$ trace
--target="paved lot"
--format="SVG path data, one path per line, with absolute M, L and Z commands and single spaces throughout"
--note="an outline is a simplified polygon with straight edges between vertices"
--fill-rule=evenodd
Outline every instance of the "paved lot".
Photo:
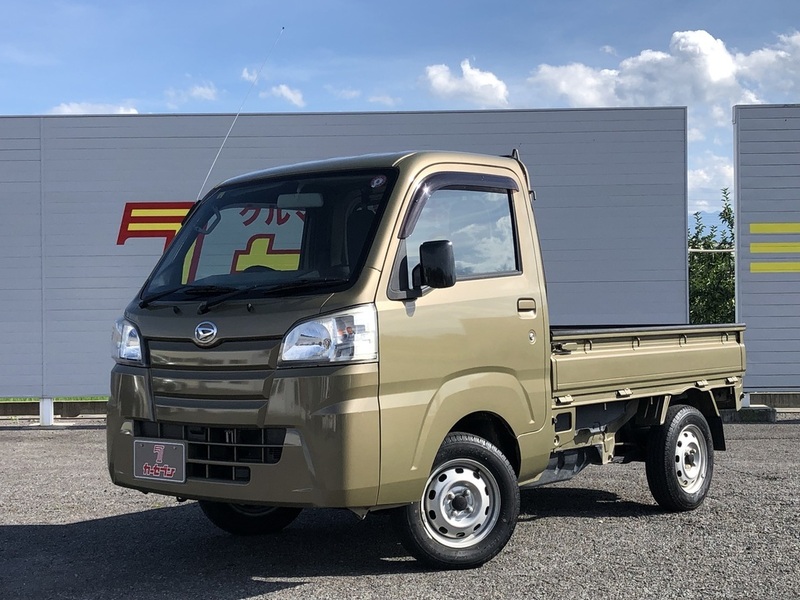
M 642 464 L 593 467 L 568 483 L 522 492 L 522 514 L 514 537 L 501 555 L 479 570 L 443 573 L 424 571 L 403 553 L 386 518 L 372 515 L 362 522 L 345 511 L 307 511 L 280 536 L 237 539 L 213 528 L 194 503 L 176 504 L 175 500 L 112 487 L 105 468 L 104 430 L 86 423 L 50 431 L 6 421 L 0 424 L 0 598 L 197 599 L 294 598 L 695 598 L 800 599 L 800 421 L 790 419 L 771 425 L 727 425 L 729 452 L 719 453 L 711 495 L 697 512 L 666 515 L 655 506 L 647 487 Z

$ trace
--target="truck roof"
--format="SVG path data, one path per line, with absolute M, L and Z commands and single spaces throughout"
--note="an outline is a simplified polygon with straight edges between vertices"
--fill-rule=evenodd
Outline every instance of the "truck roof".
M 430 164 L 445 162 L 464 162 L 472 164 L 495 165 L 509 167 L 509 161 L 517 162 L 510 158 L 473 153 L 446 151 L 407 151 L 403 152 L 378 153 L 313 161 L 275 167 L 243 174 L 226 180 L 218 184 L 215 188 L 225 185 L 237 184 L 267 178 L 295 175 L 299 173 L 339 171 L 361 169 L 398 167 L 403 163 L 412 160 L 419 163 Z

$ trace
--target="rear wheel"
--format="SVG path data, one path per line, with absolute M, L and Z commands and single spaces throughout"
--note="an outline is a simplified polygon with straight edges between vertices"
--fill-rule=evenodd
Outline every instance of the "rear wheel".
M 499 449 L 485 439 L 470 434 L 451 433 L 445 439 L 436 457 L 432 471 L 423 491 L 420 501 L 398 510 L 395 515 L 401 540 L 407 551 L 417 559 L 434 568 L 461 569 L 477 567 L 494 557 L 506 544 L 514 531 L 519 511 L 519 490 L 513 468 Z
M 669 511 L 684 511 L 696 509 L 704 500 L 709 490 L 713 471 L 714 457 L 712 436 L 707 422 L 703 415 L 693 407 L 682 405 L 670 406 L 664 424 L 656 430 L 656 435 L 649 440 L 646 462 L 646 473 L 650 490 L 658 504 Z
M 205 515 L 218 527 L 234 535 L 257 535 L 279 532 L 296 519 L 302 509 L 294 508 L 236 504 L 207 501 L 202 500 L 198 502 Z

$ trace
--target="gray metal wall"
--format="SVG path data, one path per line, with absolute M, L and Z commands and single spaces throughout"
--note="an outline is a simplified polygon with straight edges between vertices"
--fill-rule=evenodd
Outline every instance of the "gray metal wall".
M 737 205 L 737 263 L 738 275 L 737 320 L 747 323 L 746 342 L 748 361 L 745 388 L 751 391 L 800 391 L 800 105 L 788 106 L 735 106 L 734 112 L 736 197 Z
M 211 176 L 210 183 L 239 173 L 292 162 L 335 156 L 409 149 L 442 149 L 507 154 L 516 146 L 529 167 L 538 196 L 537 209 L 554 324 L 679 323 L 687 321 L 686 228 L 686 112 L 685 108 L 401 113 L 242 115 Z M 120 116 L 0 118 L 0 274 L 2 281 L 0 323 L 6 338 L 0 348 L 0 396 L 107 395 L 111 324 L 136 292 L 164 247 L 164 238 L 128 239 L 122 246 L 115 243 L 127 202 L 193 201 L 233 117 L 229 115 Z
M 0 329 L 3 333 L 3 342 L 0 346 L 0 395 L 24 394 L 38 396 L 41 392 L 44 373 L 43 360 L 42 236 L 41 231 L 42 198 L 41 189 L 41 120 L 37 118 L 18 118 L 14 119 L 0 119 Z

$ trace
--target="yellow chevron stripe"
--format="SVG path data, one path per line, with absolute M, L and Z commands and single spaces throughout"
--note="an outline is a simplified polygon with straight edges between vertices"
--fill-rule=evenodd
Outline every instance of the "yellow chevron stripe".
M 131 217 L 159 217 L 163 218 L 172 217 L 184 217 L 187 213 L 189 209 L 169 209 L 165 208 L 163 209 L 135 209 L 131 210 Z
M 800 223 L 750 223 L 750 234 L 791 234 L 800 233 Z
M 181 227 L 180 223 L 130 223 L 128 226 L 128 231 L 163 231 L 167 230 L 178 231 Z
M 800 242 L 777 242 L 773 243 L 750 243 L 750 253 L 800 253 Z
M 750 262 L 750 272 L 755 273 L 800 273 L 800 262 Z

